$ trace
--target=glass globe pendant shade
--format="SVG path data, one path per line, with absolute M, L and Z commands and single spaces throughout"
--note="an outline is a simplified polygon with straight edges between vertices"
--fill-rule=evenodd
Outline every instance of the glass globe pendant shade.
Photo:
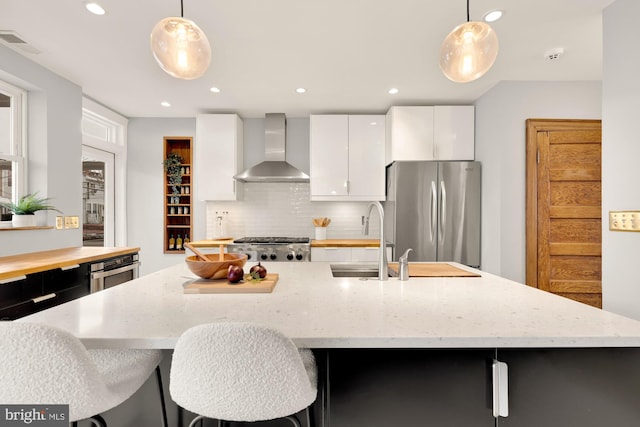
M 440 67 L 446 77 L 455 82 L 463 83 L 475 80 L 485 74 L 492 66 L 497 56 L 499 45 L 497 35 L 489 25 L 483 22 L 471 21 L 458 26 L 447 36 L 442 45 L 440 53 Z
M 152 30 L 150 40 L 152 52 L 156 60 L 162 69 L 173 77 L 188 80 L 195 79 L 203 75 L 208 68 L 211 60 L 211 51 L 208 39 L 204 33 L 193 21 L 180 17 L 168 17 L 157 23 Z

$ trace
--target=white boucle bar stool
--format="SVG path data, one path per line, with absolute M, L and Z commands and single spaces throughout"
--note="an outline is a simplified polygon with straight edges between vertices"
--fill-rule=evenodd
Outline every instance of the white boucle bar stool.
M 163 427 L 167 424 L 158 366 L 163 356 L 161 350 L 87 350 L 77 338 L 66 331 L 39 324 L 4 321 L 0 323 L 0 359 L 2 363 L 0 370 L 0 403 L 33 405 L 44 404 L 69 404 L 69 422 L 74 423 L 80 420 L 89 419 L 98 426 L 106 426 L 105 421 L 99 414 L 115 407 L 129 398 L 140 388 L 155 370 L 160 385 Z
M 313 353 L 307 349 L 298 349 L 290 339 L 278 331 L 254 324 L 229 322 L 202 324 L 191 328 L 179 338 L 174 350 L 170 374 L 170 393 L 173 400 L 182 407 L 198 415 L 191 423 L 190 427 L 203 418 L 217 418 L 219 426 L 223 421 L 244 422 L 263 421 L 286 417 L 296 427 L 301 426 L 294 414 L 306 409 L 307 426 L 310 422 L 309 407 L 315 400 L 317 393 L 317 370 Z

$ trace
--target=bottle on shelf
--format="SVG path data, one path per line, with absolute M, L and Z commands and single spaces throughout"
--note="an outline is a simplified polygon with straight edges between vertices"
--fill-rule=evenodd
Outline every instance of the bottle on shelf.
M 173 233 L 171 233 L 169 239 L 168 249 L 170 250 L 174 250 L 175 248 L 175 241 Z
M 183 250 L 183 240 L 180 233 L 178 236 L 176 240 L 176 245 L 175 249 L 178 250 Z
M 183 241 L 183 245 L 190 242 L 189 236 L 188 233 L 185 233 L 185 236 Z

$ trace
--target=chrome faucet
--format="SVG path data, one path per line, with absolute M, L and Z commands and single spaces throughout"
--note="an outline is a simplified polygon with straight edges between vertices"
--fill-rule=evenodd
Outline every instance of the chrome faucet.
M 378 266 L 379 276 L 379 281 L 384 281 L 388 280 L 388 267 L 386 249 L 386 245 L 384 233 L 384 213 L 383 208 L 380 202 L 374 201 L 369 204 L 367 217 L 365 223 L 364 234 L 369 235 L 369 221 L 371 213 L 374 207 L 376 207 L 378 211 L 379 221 L 379 238 L 380 238 Z

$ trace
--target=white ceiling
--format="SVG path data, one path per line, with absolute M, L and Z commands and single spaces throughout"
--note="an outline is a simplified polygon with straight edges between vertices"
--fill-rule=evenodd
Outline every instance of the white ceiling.
M 208 36 L 213 54 L 211 67 L 203 77 L 190 81 L 178 80 L 164 73 L 155 62 L 149 47 L 149 34 L 156 22 L 166 16 L 180 16 L 180 0 L 100 0 L 108 13 L 100 17 L 87 12 L 81 0 L 0 0 L 0 30 L 14 32 L 42 53 L 36 54 L 21 53 L 81 86 L 86 95 L 128 117 L 191 117 L 200 112 L 237 112 L 243 117 L 261 117 L 268 112 L 284 112 L 290 117 L 304 117 L 311 113 L 364 112 L 383 113 L 392 105 L 471 103 L 499 81 L 510 80 L 600 80 L 602 69 L 602 9 L 615 0 L 471 0 L 471 20 L 480 20 L 486 11 L 503 8 L 505 17 L 492 25 L 499 37 L 500 48 L 496 62 L 487 74 L 475 82 L 458 85 L 445 78 L 439 69 L 438 58 L 441 43 L 453 28 L 466 20 L 466 2 L 462 0 L 184 0 L 184 17 L 194 20 Z M 556 47 L 563 47 L 566 55 L 553 62 L 544 59 L 544 52 Z M 386 93 L 391 86 L 399 89 L 397 96 Z M 296 94 L 296 87 L 306 87 L 306 94 Z M 216 95 L 208 90 L 214 85 L 222 91 Z M 159 105 L 165 100 L 171 103 L 170 109 Z

